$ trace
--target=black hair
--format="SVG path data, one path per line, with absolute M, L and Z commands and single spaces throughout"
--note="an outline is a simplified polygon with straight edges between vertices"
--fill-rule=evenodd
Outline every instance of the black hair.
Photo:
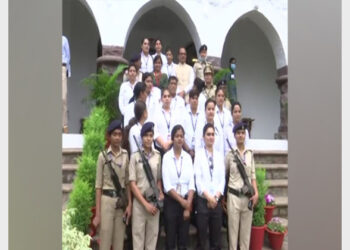
M 215 133 L 215 128 L 213 124 L 211 123 L 207 123 L 203 128 L 203 138 L 206 132 L 209 128 L 212 128 L 214 131 Z
M 165 52 L 166 54 L 169 50 L 173 55 L 173 52 L 171 48 L 170 47 L 166 47 Z
M 145 81 L 148 77 L 152 77 L 153 80 L 152 74 L 148 72 L 146 72 L 142 74 L 142 82 L 146 83 L 145 82 Z
M 163 63 L 162 59 L 160 55 L 156 55 L 153 60 L 153 64 L 155 64 L 155 62 L 159 59 L 160 60 L 162 65 L 163 65 Z
M 200 93 L 201 93 L 205 85 L 205 82 L 201 79 L 197 77 L 196 77 L 194 81 L 194 85 L 196 88 L 199 94 Z
M 134 114 L 137 121 L 141 121 L 140 120 L 143 114 L 147 108 L 146 104 L 142 101 L 136 101 L 135 105 L 134 106 Z
M 229 60 L 229 65 L 233 62 L 231 61 L 236 61 L 236 58 L 235 57 L 231 57 Z
M 130 103 L 138 99 L 142 92 L 146 91 L 146 87 L 147 87 L 145 83 L 143 82 L 137 82 L 135 85 L 133 92 L 134 93 L 133 97 L 129 100 L 129 104 Z
M 181 46 L 180 48 L 179 46 L 178 53 L 180 53 L 180 49 L 184 49 L 186 52 L 187 54 L 187 51 L 185 47 Z
M 146 37 L 141 40 L 141 44 L 142 46 L 146 38 L 149 42 L 149 38 Z
M 206 100 L 205 105 L 205 109 L 206 111 L 207 106 L 209 103 L 213 103 L 215 107 L 216 103 L 216 101 L 214 99 L 210 98 Z
M 175 76 L 171 76 L 168 78 L 168 82 L 169 84 L 171 80 L 176 80 L 176 83 L 178 83 L 178 78 Z
M 193 98 L 193 97 L 197 96 L 197 99 L 199 97 L 199 93 L 197 89 L 196 88 L 192 88 L 189 93 L 189 98 Z
M 175 135 L 178 130 L 182 130 L 183 134 L 184 135 L 185 135 L 185 131 L 183 127 L 181 126 L 183 125 L 178 124 L 174 126 L 171 132 L 171 140 L 174 140 Z
M 133 63 L 132 63 L 128 66 L 128 70 L 130 70 L 131 67 L 134 67 L 136 71 L 137 69 L 137 68 L 135 64 Z
M 223 87 L 221 86 L 220 86 L 216 88 L 215 92 L 215 96 L 217 96 L 217 95 L 220 90 L 223 91 L 223 92 L 225 96 L 225 92 Z
M 167 88 L 165 88 L 161 90 L 161 98 L 162 98 L 165 91 L 168 91 L 170 95 L 170 90 Z
M 237 101 L 236 101 L 232 104 L 231 109 L 231 113 L 232 115 L 235 106 L 238 105 L 242 111 L 242 109 L 241 104 Z

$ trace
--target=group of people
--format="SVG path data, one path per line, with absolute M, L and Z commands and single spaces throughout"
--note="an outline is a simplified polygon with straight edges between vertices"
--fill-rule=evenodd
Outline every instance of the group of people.
M 113 246 L 114 250 L 123 249 L 124 238 L 126 225 L 131 224 L 133 250 L 156 249 L 160 226 L 164 225 L 166 236 L 164 249 L 187 249 L 188 245 L 190 221 L 193 221 L 197 229 L 198 249 L 207 249 L 207 243 L 210 249 L 221 249 L 221 230 L 223 217 L 226 213 L 228 220 L 228 238 L 230 249 L 249 249 L 252 208 L 259 199 L 255 179 L 255 166 L 253 152 L 246 146 L 249 136 L 246 124 L 241 121 L 241 106 L 239 102 L 230 100 L 227 96 L 227 82 L 224 78 L 216 86 L 213 82 L 214 71 L 212 65 L 206 61 L 207 46 L 202 45 L 199 50 L 201 57 L 193 67 L 186 64 L 186 49 L 182 47 L 178 50 L 179 62 L 176 66 L 172 61 L 173 55 L 170 49 L 166 49 L 166 55 L 162 54 L 162 45 L 159 39 L 155 41 L 156 55 L 149 55 L 149 41 L 146 37 L 141 44 L 142 53 L 132 58 L 120 89 L 118 103 L 123 119 L 111 121 L 107 131 L 108 143 L 105 152 L 108 160 L 100 153 L 97 163 L 96 188 L 96 215 L 92 223 L 100 228 L 100 249 L 106 250 Z M 243 188 L 246 184 L 238 166 L 241 162 L 254 193 L 248 196 Z M 124 190 L 128 203 L 121 207 L 117 205 L 121 198 L 120 189 Z M 116 173 L 120 186 L 116 185 L 112 172 Z M 111 163 L 113 170 L 106 166 Z M 149 198 L 156 197 L 156 201 Z

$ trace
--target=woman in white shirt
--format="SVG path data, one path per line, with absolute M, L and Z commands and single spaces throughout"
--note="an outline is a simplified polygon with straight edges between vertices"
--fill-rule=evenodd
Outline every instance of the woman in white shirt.
M 129 80 L 121 84 L 119 92 L 118 101 L 119 109 L 122 115 L 124 116 L 125 109 L 128 104 L 130 100 L 133 96 L 133 90 L 136 83 L 136 67 L 134 64 L 130 64 L 128 68 L 128 76 Z
M 225 145 L 226 141 L 226 139 L 229 136 L 226 131 L 230 128 L 230 126 L 232 123 L 232 117 L 229 110 L 224 107 L 225 99 L 225 95 L 224 88 L 220 87 L 219 86 L 216 90 L 215 95 L 216 102 L 215 113 L 215 122 L 219 124 L 223 132 L 221 135 L 222 137 L 223 148 L 225 149 L 224 154 L 225 156 L 228 149 Z
M 172 130 L 171 135 L 171 139 L 173 142 L 173 147 L 166 153 L 164 155 L 162 163 L 162 177 L 165 195 L 164 204 L 164 218 L 166 237 L 166 249 L 187 249 L 188 241 L 190 219 L 190 215 L 192 207 L 192 202 L 195 189 L 194 182 L 194 171 L 191 156 L 186 152 L 182 148 L 184 144 L 184 128 L 180 125 L 176 125 Z
M 203 137 L 205 145 L 204 148 L 200 148 L 196 151 L 194 164 L 195 174 L 195 181 L 197 189 L 197 197 L 195 206 L 196 208 L 196 220 L 198 236 L 199 249 L 206 249 L 207 241 L 208 238 L 207 233 L 209 226 L 209 241 L 210 249 L 221 249 L 222 208 L 220 200 L 224 192 L 225 182 L 225 170 L 224 159 L 221 153 L 214 148 L 215 134 L 214 124 L 208 123 L 203 127 Z

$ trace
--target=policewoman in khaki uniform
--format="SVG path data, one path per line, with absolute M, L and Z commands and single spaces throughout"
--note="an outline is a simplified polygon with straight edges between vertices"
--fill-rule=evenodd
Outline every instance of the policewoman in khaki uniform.
M 204 43 L 199 49 L 199 52 L 200 56 L 196 62 L 195 63 L 193 67 L 194 72 L 195 76 L 196 77 L 197 77 L 204 81 L 204 71 L 203 71 L 205 66 L 209 64 L 210 66 L 211 64 L 211 63 L 207 61 L 207 47 Z
M 130 187 L 134 196 L 133 203 L 132 233 L 133 237 L 133 246 L 135 250 L 155 250 L 157 242 L 159 227 L 159 215 L 160 213 L 156 206 L 145 199 L 145 191 L 150 188 L 150 185 L 145 172 L 142 159 L 139 150 L 131 155 L 129 167 L 129 173 Z M 162 191 L 161 172 L 161 157 L 160 152 L 152 148 L 154 129 L 154 123 L 148 122 L 143 125 L 141 130 L 142 144 L 142 151 L 150 165 L 153 177 L 156 182 L 159 193 L 159 199 L 164 200 L 164 195 Z
M 232 145 L 233 149 L 227 153 L 225 159 L 226 173 L 228 177 L 227 207 L 228 221 L 229 247 L 230 250 L 236 250 L 239 236 L 239 242 L 240 250 L 248 250 L 249 248 L 253 211 L 248 208 L 248 202 L 251 200 L 254 207 L 258 199 L 258 193 L 256 184 L 255 167 L 254 157 L 252 150 L 245 148 L 246 126 L 242 121 L 234 126 L 233 131 L 236 141 L 236 145 Z M 249 198 L 243 194 L 241 188 L 243 187 L 244 183 L 236 163 L 234 155 L 236 153 L 240 157 L 244 164 L 244 168 L 250 183 L 253 186 L 255 193 L 251 198 Z
M 117 202 L 119 198 L 111 176 L 111 172 L 102 152 L 99 154 L 97 163 L 96 186 L 96 214 L 93 223 L 96 228 L 99 224 L 100 244 L 100 250 L 109 250 L 112 245 L 114 250 L 123 250 L 125 229 L 125 224 L 128 224 L 131 216 L 132 205 L 131 202 L 131 192 L 128 186 L 128 175 L 127 170 L 129 163 L 129 159 L 127 151 L 121 148 L 122 137 L 123 131 L 122 126 L 122 122 L 118 120 L 114 120 L 110 124 L 107 131 L 110 144 L 105 154 L 108 160 L 111 160 L 111 165 L 118 177 L 121 187 L 126 189 L 128 200 L 127 206 L 125 210 L 117 206 Z

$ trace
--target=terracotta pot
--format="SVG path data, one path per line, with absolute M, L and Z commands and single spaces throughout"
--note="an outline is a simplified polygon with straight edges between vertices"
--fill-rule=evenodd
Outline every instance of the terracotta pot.
M 264 207 L 265 211 L 265 223 L 268 224 L 268 222 L 272 219 L 273 215 L 273 212 L 275 208 L 275 206 L 266 206 Z
M 252 226 L 251 229 L 250 246 L 250 250 L 261 250 L 263 246 L 264 242 L 264 236 L 266 225 L 262 226 Z
M 287 229 L 284 233 L 276 232 L 274 232 L 270 230 L 266 227 L 266 230 L 268 234 L 268 237 L 270 245 L 273 250 L 281 250 L 283 243 L 284 238 L 287 233 Z

